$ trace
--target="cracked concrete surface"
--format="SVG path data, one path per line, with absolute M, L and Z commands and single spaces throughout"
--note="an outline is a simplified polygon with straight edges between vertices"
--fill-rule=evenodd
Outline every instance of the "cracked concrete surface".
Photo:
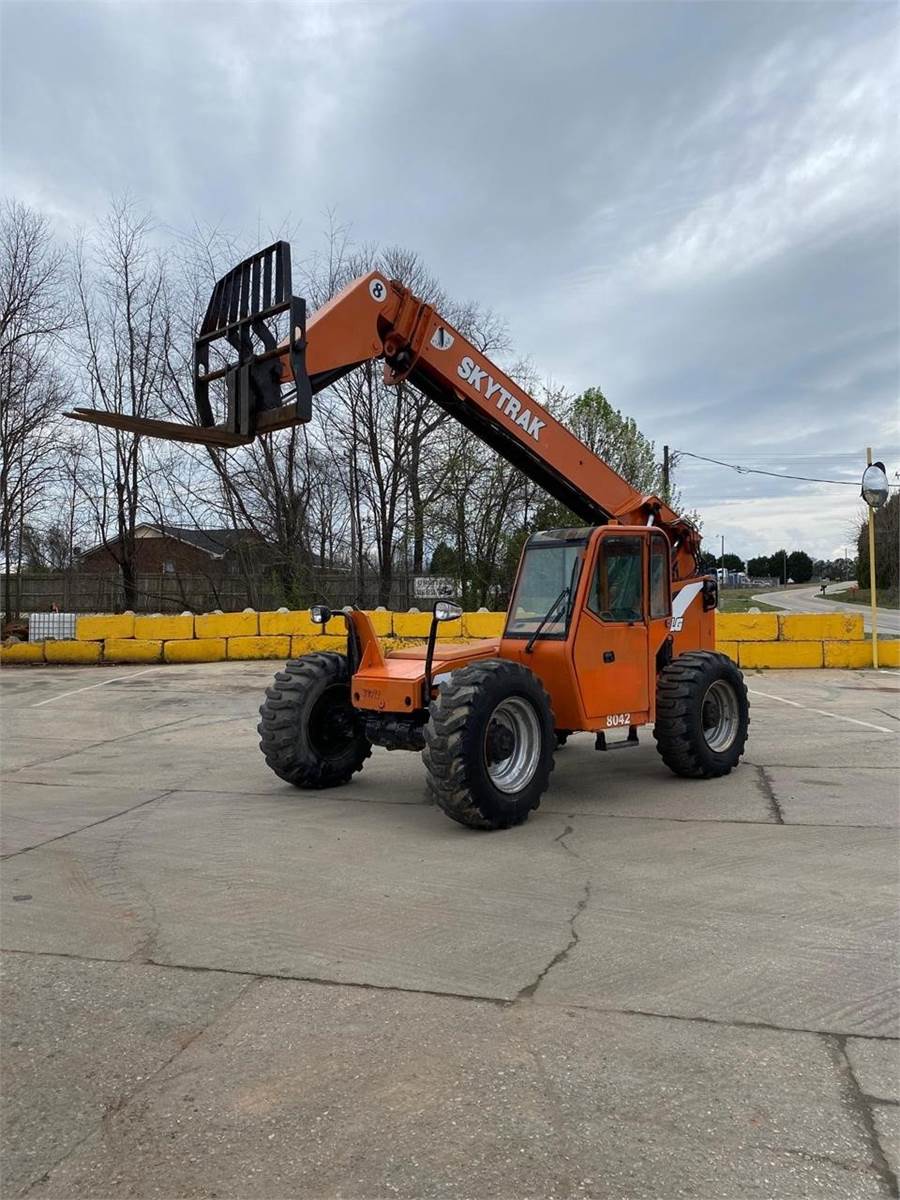
M 900 1077 L 897 988 L 897 738 L 809 711 L 817 708 L 862 721 L 899 713 L 900 676 L 867 672 L 776 672 L 747 682 L 807 708 L 756 697 L 746 764 L 723 781 L 679 781 L 663 770 L 648 734 L 629 755 L 596 755 L 589 737 L 574 737 L 559 755 L 550 793 L 525 827 L 484 836 L 457 827 L 424 803 L 419 757 L 378 751 L 352 785 L 321 794 L 298 793 L 269 774 L 256 748 L 255 713 L 270 663 L 167 668 L 110 684 L 55 706 L 54 698 L 97 674 L 71 669 L 3 672 L 3 677 L 4 1195 L 288 1197 L 351 1196 L 858 1197 L 897 1195 Z
M 518 994 L 517 999 L 521 1000 L 534 996 L 540 986 L 552 970 L 566 960 L 579 941 L 579 936 L 576 926 L 578 919 L 584 911 L 590 899 L 590 882 L 586 880 L 583 895 L 579 898 L 574 910 L 569 919 L 569 937 L 566 943 L 541 970 L 533 981 L 525 985 Z

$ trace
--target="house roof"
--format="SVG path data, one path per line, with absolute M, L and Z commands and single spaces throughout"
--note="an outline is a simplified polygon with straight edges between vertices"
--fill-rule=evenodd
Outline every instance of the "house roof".
M 249 541 L 261 541 L 257 532 L 249 529 L 181 527 L 146 523 L 141 523 L 136 528 L 136 532 L 142 537 L 168 537 L 191 545 L 214 558 L 221 558 L 230 550 Z M 82 556 L 104 548 L 102 543 L 82 551 Z M 120 539 L 116 537 L 108 539 L 108 544 L 113 544 Z
M 209 554 L 220 558 L 224 553 L 249 540 L 258 541 L 260 537 L 255 531 L 248 529 L 178 527 L 171 526 L 154 526 L 163 535 L 191 544 Z

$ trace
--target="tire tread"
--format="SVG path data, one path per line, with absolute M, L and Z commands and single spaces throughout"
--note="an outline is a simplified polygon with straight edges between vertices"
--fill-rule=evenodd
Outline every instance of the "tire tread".
M 303 717 L 303 704 L 306 692 L 323 681 L 350 683 L 346 657 L 338 653 L 323 651 L 309 654 L 287 662 L 283 671 L 277 672 L 272 684 L 266 689 L 266 697 L 260 708 L 260 720 L 257 726 L 261 748 L 267 764 L 278 777 L 296 786 L 304 788 L 327 788 L 347 783 L 371 754 L 371 745 L 362 738 L 358 739 L 359 751 L 349 767 L 336 769 L 335 764 L 309 753 L 302 753 L 297 746 L 297 728 Z
M 741 673 L 728 656 L 714 651 L 686 651 L 666 666 L 658 677 L 656 719 L 653 731 L 658 751 L 664 762 L 674 773 L 687 778 L 707 778 L 729 774 L 743 752 L 749 724 L 749 715 L 738 733 L 735 744 L 729 749 L 729 755 L 735 761 L 711 768 L 708 751 L 706 756 L 691 730 L 691 711 L 699 690 L 708 686 L 711 671 L 726 665 L 734 683 L 742 692 L 743 709 L 747 710 L 747 690 Z
M 485 813 L 479 803 L 465 750 L 464 735 L 480 690 L 489 678 L 493 680 L 507 678 L 511 691 L 525 668 L 507 660 L 497 659 L 473 663 L 453 672 L 440 686 L 437 698 L 431 703 L 429 720 L 425 727 L 426 747 L 422 754 L 429 798 L 453 820 L 470 828 L 489 830 L 506 828 L 523 823 L 532 810 L 538 807 L 554 764 L 552 755 L 544 769 L 544 777 L 531 804 L 501 818 Z M 527 672 L 540 690 L 541 700 L 552 721 L 550 699 L 537 676 Z

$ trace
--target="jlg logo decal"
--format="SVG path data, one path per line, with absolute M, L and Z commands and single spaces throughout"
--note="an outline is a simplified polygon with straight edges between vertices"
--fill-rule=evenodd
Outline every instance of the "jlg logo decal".
M 474 389 L 490 400 L 497 394 L 496 407 L 537 441 L 541 429 L 545 426 L 545 422 L 536 416 L 526 407 L 523 411 L 520 400 L 512 395 L 486 371 L 479 367 L 471 357 L 464 356 L 457 369 L 459 377 L 470 384 Z M 487 382 L 483 394 L 481 383 Z

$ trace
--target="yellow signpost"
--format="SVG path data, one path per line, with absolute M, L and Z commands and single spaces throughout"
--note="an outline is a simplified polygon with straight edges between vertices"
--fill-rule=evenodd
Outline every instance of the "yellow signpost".
M 889 489 L 884 465 L 879 462 L 873 463 L 871 447 L 866 448 L 867 466 L 863 476 L 861 493 L 868 506 L 868 532 L 869 556 L 870 593 L 872 620 L 872 653 L 873 667 L 878 669 L 877 610 L 875 540 L 875 511 L 885 503 L 888 497 Z

